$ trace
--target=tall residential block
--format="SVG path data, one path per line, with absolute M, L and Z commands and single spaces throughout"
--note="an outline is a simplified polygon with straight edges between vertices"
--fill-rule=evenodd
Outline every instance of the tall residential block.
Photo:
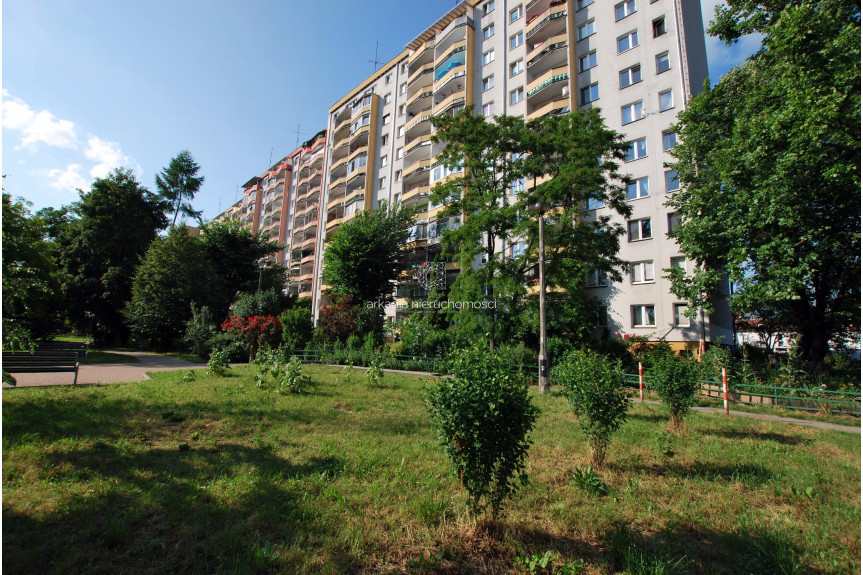
M 338 101 L 329 110 L 328 129 L 331 136 L 325 164 L 324 189 L 326 211 L 325 237 L 360 210 L 378 209 L 384 203 L 403 202 L 420 210 L 409 246 L 416 266 L 433 259 L 444 231 L 460 224 L 460 217 L 441 217 L 441 206 L 428 203 L 430 187 L 452 176 L 436 159 L 443 145 L 431 143 L 431 116 L 453 114 L 465 107 L 485 116 L 508 114 L 531 119 L 599 106 L 608 126 L 624 135 L 631 146 L 623 170 L 635 180 L 626 192 L 633 211 L 619 255 L 630 263 L 624 282 L 612 285 L 594 273 L 572 289 L 585 289 L 603 305 L 597 328 L 663 338 L 679 347 L 694 346 L 701 340 L 731 342 L 731 316 L 722 305 L 712 317 L 685 318 L 685 304 L 670 293 L 670 283 L 662 277 L 664 268 L 693 265 L 683 258 L 674 239 L 668 236 L 679 220 L 664 203 L 679 187 L 675 173 L 664 166 L 677 139 L 671 127 L 691 96 L 699 91 L 708 73 L 700 2 L 680 0 L 531 0 L 467 0 L 455 6 L 407 45 L 406 49 Z M 422 298 L 422 287 L 407 280 L 396 295 Z M 590 218 L 606 209 L 603 205 L 585 205 L 585 217 Z M 515 192 L 528 183 L 513 182 Z M 498 249 L 519 250 L 518 243 Z M 322 288 L 318 273 L 316 291 Z M 452 264 L 447 273 L 458 273 Z

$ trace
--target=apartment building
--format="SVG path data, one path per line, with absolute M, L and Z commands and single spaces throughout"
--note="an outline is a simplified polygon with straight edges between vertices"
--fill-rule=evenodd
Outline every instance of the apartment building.
M 431 116 L 455 113 L 466 106 L 485 116 L 508 114 L 530 119 L 599 106 L 608 126 L 624 134 L 631 146 L 624 169 L 636 180 L 627 191 L 634 211 L 621 247 L 621 257 L 631 263 L 624 283 L 611 285 L 595 273 L 580 286 L 604 306 L 597 328 L 663 338 L 685 348 L 702 341 L 731 340 L 731 316 L 721 306 L 712 317 L 689 321 L 683 314 L 686 304 L 671 295 L 668 282 L 662 278 L 664 267 L 681 266 L 692 269 L 668 234 L 680 220 L 663 204 L 679 186 L 674 172 L 663 167 L 677 138 L 670 127 L 690 97 L 699 91 L 708 72 L 699 2 L 676 0 L 467 0 L 456 5 L 407 45 L 406 49 L 333 105 L 329 110 L 328 129 L 332 136 L 325 164 L 324 182 L 327 217 L 322 241 L 360 210 L 376 209 L 384 203 L 404 202 L 420 209 L 409 247 L 416 266 L 433 259 L 444 231 L 459 225 L 459 217 L 440 218 L 441 206 L 428 203 L 430 187 L 453 175 L 434 161 L 443 145 L 431 143 Z M 401 297 L 422 297 L 422 286 L 408 279 L 396 294 Z M 589 204 L 585 218 L 593 217 L 606 208 Z M 447 275 L 458 273 L 453 265 L 448 265 Z M 498 247 L 517 251 L 519 245 Z M 319 276 L 314 290 L 322 292 Z M 527 184 L 514 181 L 515 190 Z
M 326 145 L 326 130 L 322 130 L 295 150 L 275 163 L 263 173 L 248 180 L 243 186 L 243 197 L 214 219 L 241 219 L 255 232 L 270 240 L 283 244 L 286 248 L 268 257 L 269 262 L 283 264 L 288 270 L 288 292 L 303 297 L 313 297 L 313 280 L 317 272 L 317 251 L 320 222 L 319 218 L 322 186 L 323 165 Z

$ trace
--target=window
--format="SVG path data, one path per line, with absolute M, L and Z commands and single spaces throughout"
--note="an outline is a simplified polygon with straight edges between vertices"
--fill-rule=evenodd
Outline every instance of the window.
M 526 189 L 526 178 L 521 178 L 514 180 L 511 184 L 511 193 L 514 195 L 520 192 L 524 192 Z
M 595 26 L 595 21 L 591 20 L 578 28 L 578 41 L 582 40 L 596 33 Z
M 487 77 L 482 80 L 482 91 L 486 91 L 494 87 L 494 76 L 492 75 Z
M 588 287 L 602 287 L 608 285 L 608 280 L 604 272 L 598 269 L 594 269 L 587 274 L 585 286 Z
M 394 177 L 394 181 L 397 182 L 401 182 L 402 180 L 402 170 L 397 170 L 395 173 Z
M 654 267 L 652 261 L 645 261 L 641 262 L 635 262 L 630 265 L 630 275 L 632 284 L 651 283 L 655 281 L 654 274 Z
M 392 80 L 392 74 L 387 74 L 384 79 L 384 84 L 385 86 L 390 84 Z
M 380 160 L 381 160 L 380 166 L 383 167 L 387 166 L 388 164 L 388 156 L 386 155 L 382 156 L 381 156 Z
M 405 104 L 401 104 L 403 105 L 400 105 L 398 111 L 398 115 L 400 116 L 404 115 L 406 109 L 406 105 Z
M 404 125 L 402 125 L 397 128 L 397 137 L 403 137 L 405 132 L 405 128 Z
M 632 307 L 632 327 L 651 327 L 656 325 L 655 318 L 655 305 L 637 305 Z
M 406 83 L 402 83 L 400 86 L 399 90 L 399 94 L 402 95 L 406 93 L 407 85 Z
M 523 14 L 523 10 L 521 5 L 510 11 L 509 18 L 510 16 L 510 23 L 514 22 L 520 18 Z
M 510 64 L 510 76 L 513 77 L 524 71 L 524 62 L 521 58 L 519 60 Z
M 396 150 L 396 159 L 399 159 L 403 158 L 404 154 L 404 149 L 405 148 L 401 147 Z
M 522 257 L 526 252 L 525 242 L 521 241 L 523 242 L 518 242 L 512 245 L 511 252 L 512 258 Z
M 677 141 L 677 137 L 675 132 L 671 131 L 662 132 L 663 148 L 664 151 L 668 151 L 672 149 L 676 146 Z
M 606 306 L 598 306 L 597 308 L 596 327 L 603 328 L 608 328 L 608 311 Z
M 484 105 L 483 104 L 482 112 L 484 117 L 489 117 L 494 115 L 494 102 L 490 102 Z
M 494 9 L 495 8 L 494 1 L 495 0 L 490 0 L 490 1 L 486 3 L 483 7 L 483 16 L 490 14 Z
M 483 28 L 483 40 L 488 39 L 494 35 L 494 25 L 493 23 Z
M 391 103 L 392 99 L 391 93 L 387 93 L 384 97 L 384 101 L 386 105 L 387 104 Z
M 618 53 L 622 53 L 635 47 L 638 46 L 638 35 L 637 31 L 633 31 L 617 39 L 617 49 Z
M 652 24 L 653 36 L 655 38 L 660 36 L 666 34 L 667 31 L 665 23 L 665 16 L 653 20 Z
M 584 203 L 584 210 L 591 211 L 605 207 L 604 201 L 594 198 L 588 198 Z
M 387 145 L 389 140 L 389 136 L 388 134 L 384 134 L 381 138 L 381 145 L 382 147 Z
M 510 38 L 510 49 L 513 49 L 521 45 L 524 41 L 524 36 L 523 32 L 520 32 Z
M 630 242 L 649 239 L 652 237 L 651 225 L 650 218 L 644 218 L 646 219 L 633 220 L 628 223 L 628 234 Z
M 668 234 L 672 235 L 678 230 L 681 223 L 681 215 L 674 213 L 668 215 Z
M 389 114 L 385 114 L 383 117 L 383 125 L 387 125 L 389 124 L 391 119 L 391 115 Z
M 640 65 L 637 65 L 620 72 L 619 73 L 620 88 L 623 89 L 633 84 L 641 82 L 642 78 Z
M 387 187 L 387 178 L 386 176 L 379 178 L 379 189 L 383 189 Z
M 666 192 L 676 191 L 680 189 L 680 185 L 679 180 L 678 171 L 675 170 L 665 171 Z
M 665 111 L 674 108 L 672 90 L 667 90 L 659 93 L 659 103 L 660 111 Z
M 668 52 L 665 52 L 656 56 L 656 73 L 658 74 L 670 70 L 670 61 Z
M 674 325 L 678 327 L 691 327 L 691 322 L 690 318 L 686 317 L 685 314 L 688 308 L 687 304 L 683 303 L 677 303 L 673 305 L 673 317 Z
M 640 101 L 624 106 L 621 109 L 622 124 L 625 125 L 644 118 L 643 105 L 644 104 Z
M 642 138 L 637 140 L 631 141 L 625 155 L 625 161 L 628 162 L 643 158 L 647 156 L 646 142 L 646 138 Z
M 627 185 L 627 200 L 634 200 L 649 197 L 649 181 L 648 177 L 642 177 Z
M 627 0 L 620 3 L 615 6 L 615 17 L 616 21 L 622 20 L 624 18 L 632 14 L 636 11 L 635 0 Z
M 584 56 L 579 59 L 579 71 L 583 72 L 597 66 L 597 56 L 595 51 Z
M 685 257 L 671 257 L 670 262 L 671 268 L 681 268 L 685 273 L 686 269 L 686 261 Z
M 577 0 L 576 6 L 578 11 L 594 3 L 594 0 Z
M 494 51 L 493 49 L 483 53 L 482 60 L 482 65 L 484 66 L 495 60 Z
M 598 82 L 591 85 L 580 90 L 581 105 L 585 105 L 598 99 L 599 97 L 598 86 Z
M 524 89 L 523 87 L 520 87 L 510 93 L 510 104 L 513 105 L 523 100 L 525 96 Z

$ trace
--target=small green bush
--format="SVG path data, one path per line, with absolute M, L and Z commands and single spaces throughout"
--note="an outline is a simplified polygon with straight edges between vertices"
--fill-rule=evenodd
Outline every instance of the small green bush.
M 698 381 L 698 366 L 693 361 L 671 355 L 665 355 L 658 358 L 653 364 L 649 372 L 649 376 L 653 387 L 670 412 L 670 429 L 678 429 L 690 408 L 695 402 L 700 385 Z
M 426 403 L 442 445 L 468 494 L 468 508 L 474 516 L 491 506 L 493 520 L 497 518 L 503 502 L 527 482 L 525 462 L 531 441 L 527 438 L 535 424 L 539 411 L 531 402 L 525 379 L 512 371 L 500 354 L 490 350 L 480 343 L 455 353 L 450 358 L 449 367 L 454 377 L 439 380 L 427 393 Z
M 278 317 L 282 326 L 282 339 L 287 348 L 291 350 L 300 350 L 305 348 L 308 343 L 312 340 L 313 334 L 313 326 L 311 318 L 311 309 L 304 307 L 296 307 L 285 311 Z
M 375 388 L 381 386 L 384 378 L 384 373 L 381 368 L 379 360 L 375 360 L 368 368 L 366 372 L 366 380 L 369 386 Z
M 186 329 L 183 341 L 186 345 L 188 350 L 201 357 L 205 357 L 209 352 L 211 348 L 208 344 L 210 340 L 217 332 L 216 324 L 211 312 L 207 306 L 202 306 L 198 308 L 193 301 L 191 304 L 191 316 L 186 325 Z
M 564 386 L 564 392 L 578 418 L 579 424 L 588 437 L 592 465 L 602 466 L 611 434 L 619 428 L 625 420 L 628 402 L 623 390 L 625 372 L 619 362 L 613 362 L 601 355 L 588 350 L 574 350 L 553 370 L 553 380 Z
M 225 376 L 231 371 L 229 364 L 230 354 L 228 349 L 214 349 L 211 353 L 208 363 L 208 375 Z
M 303 373 L 301 360 L 297 356 L 293 356 L 286 361 L 282 350 L 262 350 L 254 362 L 258 365 L 259 373 L 254 377 L 258 387 L 267 387 L 273 383 L 279 394 L 296 394 L 308 392 L 313 386 L 311 378 Z

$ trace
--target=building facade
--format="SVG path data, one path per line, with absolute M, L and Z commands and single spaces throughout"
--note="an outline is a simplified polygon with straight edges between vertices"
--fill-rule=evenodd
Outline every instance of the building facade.
M 678 114 L 707 78 L 707 60 L 699 3 L 680 0 L 625 0 L 617 3 L 600 0 L 467 0 L 458 4 L 407 45 L 405 49 L 329 109 L 328 128 L 331 137 L 326 156 L 323 183 L 327 217 L 317 250 L 319 261 L 324 239 L 357 213 L 400 201 L 419 209 L 409 248 L 418 267 L 433 259 L 443 232 L 460 224 L 458 217 L 440 217 L 441 207 L 428 203 L 430 187 L 453 175 L 435 161 L 443 144 L 431 144 L 431 117 L 468 107 L 485 116 L 508 114 L 531 119 L 599 106 L 608 126 L 624 135 L 631 147 L 623 168 L 635 181 L 626 191 L 633 211 L 619 255 L 630 263 L 624 283 L 611 285 L 601 276 L 588 277 L 582 287 L 603 305 L 598 326 L 610 331 L 663 338 L 679 347 L 695 346 L 701 341 L 732 341 L 731 315 L 720 303 L 712 317 L 685 318 L 686 304 L 673 296 L 661 270 L 677 265 L 692 269 L 669 234 L 679 220 L 664 203 L 679 187 L 675 173 L 664 166 L 677 140 L 672 128 Z M 407 277 L 397 296 L 422 297 L 422 288 Z M 584 217 L 591 218 L 606 209 L 600 205 L 588 205 Z M 315 292 L 320 296 L 326 291 L 317 274 Z M 447 273 L 458 273 L 452 264 Z

